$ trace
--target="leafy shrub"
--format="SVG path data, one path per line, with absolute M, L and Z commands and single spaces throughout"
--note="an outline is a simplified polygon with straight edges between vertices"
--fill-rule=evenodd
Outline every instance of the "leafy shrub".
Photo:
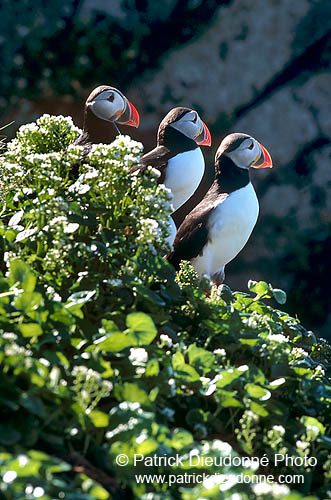
M 70 145 L 79 132 L 68 118 L 43 116 L 34 124 L 23 126 L 0 159 L 3 206 L 0 233 L 3 259 L 0 283 L 0 359 L 2 374 L 0 381 L 0 458 L 2 479 L 0 490 L 5 499 L 20 498 L 92 498 L 193 499 L 203 498 L 278 499 L 299 500 L 312 493 L 323 499 L 329 494 L 330 465 L 328 428 L 330 411 L 330 388 L 327 377 L 331 347 L 303 328 L 298 321 L 282 311 L 271 308 L 265 301 L 272 297 L 283 305 L 287 295 L 264 282 L 249 282 L 249 293 L 233 292 L 225 285 L 205 296 L 210 284 L 200 280 L 188 263 L 183 264 L 178 276 L 165 260 L 169 195 L 165 188 L 157 185 L 153 169 L 144 176 L 129 175 L 130 166 L 139 161 L 142 146 L 121 135 L 110 145 L 95 145 L 87 156 L 81 147 Z M 149 458 L 179 455 L 183 459 L 175 466 L 153 463 L 148 465 L 140 458 L 134 467 L 134 456 Z M 274 483 L 264 484 L 238 483 L 240 473 L 249 478 L 254 474 L 274 475 Z M 302 474 L 304 484 L 285 485 L 278 482 L 281 475 Z M 150 483 L 141 483 L 136 475 L 160 473 L 162 477 Z M 275 454 L 289 455 L 296 464 L 275 463 Z M 190 453 L 213 463 L 189 463 Z M 116 464 L 116 457 L 125 454 L 129 464 L 125 467 Z M 304 455 L 318 459 L 316 465 L 302 464 Z M 72 180 L 70 172 L 79 165 L 79 180 Z M 198 473 L 207 475 L 203 483 L 194 482 Z M 259 467 L 254 459 L 264 458 L 268 461 Z M 231 463 L 219 465 L 220 458 L 227 458 Z

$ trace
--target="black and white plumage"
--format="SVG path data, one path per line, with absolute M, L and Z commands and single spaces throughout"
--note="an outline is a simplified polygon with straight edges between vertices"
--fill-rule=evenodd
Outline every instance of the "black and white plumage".
M 147 153 L 142 157 L 140 165 L 132 168 L 131 172 L 141 171 L 142 172 L 149 166 L 156 168 L 161 173 L 158 182 L 163 184 L 171 190 L 173 196 L 172 203 L 174 212 L 188 200 L 193 194 L 199 185 L 203 175 L 205 166 L 204 158 L 199 146 L 204 145 L 211 146 L 211 136 L 207 127 L 201 119 L 196 111 L 189 108 L 182 107 L 178 107 L 171 110 L 164 118 L 159 125 L 157 137 L 157 146 L 151 151 Z M 171 233 L 168 239 L 170 246 L 174 239 L 177 229 L 171 217 L 170 223 L 171 229 Z
M 91 92 L 86 101 L 84 107 L 84 115 L 83 130 L 81 135 L 75 142 L 76 145 L 82 145 L 89 149 L 91 144 L 100 143 L 110 143 L 115 139 L 119 132 L 116 124 L 126 125 L 135 127 L 139 127 L 139 115 L 136 109 L 123 93 L 113 87 L 105 85 L 100 85 Z M 102 120 L 102 127 L 100 127 L 100 120 Z
M 247 242 L 256 223 L 259 211 L 259 205 L 257 197 L 249 176 L 249 167 L 260 168 L 272 167 L 271 157 L 266 149 L 253 138 L 248 135 L 235 133 L 228 136 L 223 140 L 217 151 L 215 158 L 215 181 L 201 202 L 188 214 L 179 228 L 173 244 L 174 249 L 168 257 L 168 261 L 177 269 L 181 260 L 189 260 L 199 275 L 207 275 L 214 284 L 219 285 L 224 281 L 224 267 L 240 252 Z

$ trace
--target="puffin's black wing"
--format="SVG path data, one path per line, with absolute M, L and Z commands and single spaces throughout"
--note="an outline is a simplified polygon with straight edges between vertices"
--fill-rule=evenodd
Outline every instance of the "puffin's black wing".
M 138 171 L 143 173 L 149 165 L 155 168 L 160 171 L 161 175 L 157 183 L 164 183 L 165 177 L 165 170 L 167 166 L 169 159 L 173 156 L 168 148 L 164 146 L 158 146 L 148 153 L 145 154 L 141 159 L 140 164 L 131 168 L 130 173 Z
M 202 255 L 204 246 L 206 245 L 209 239 L 208 230 L 208 220 L 215 208 L 215 202 L 207 196 L 192 212 L 187 215 L 177 232 L 173 245 L 174 249 L 166 259 L 174 266 L 176 270 L 179 270 L 179 263 L 183 260 L 190 260 L 200 255 Z M 228 195 L 225 192 L 222 198 L 226 199 Z M 225 200 L 218 200 L 221 202 Z
M 179 270 L 179 263 L 183 260 L 190 260 L 195 257 L 202 254 L 203 248 L 206 244 L 208 240 L 208 230 L 207 225 L 209 217 L 214 208 L 211 204 L 206 205 L 203 207 L 200 203 L 192 212 L 187 215 L 177 232 L 173 245 L 174 249 L 167 257 L 168 262 L 174 266 L 176 270 Z

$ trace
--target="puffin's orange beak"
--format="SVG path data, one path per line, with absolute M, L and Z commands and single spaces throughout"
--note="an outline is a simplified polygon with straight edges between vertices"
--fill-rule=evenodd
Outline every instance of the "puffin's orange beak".
M 260 149 L 261 147 L 262 154 L 260 158 L 255 164 L 253 162 L 252 167 L 255 168 L 272 168 L 272 160 L 270 155 L 266 148 L 261 144 L 259 143 Z M 261 159 L 263 160 L 261 164 L 259 164 L 259 162 Z
M 131 102 L 128 100 L 127 100 L 130 110 L 130 116 L 129 121 L 128 121 L 123 124 L 130 126 L 132 126 L 138 128 L 140 119 L 139 116 L 138 112 Z
M 200 135 L 202 135 L 202 139 L 198 141 L 195 142 L 200 146 L 204 145 L 205 146 L 211 146 L 211 135 L 209 130 L 205 123 L 201 120 L 203 127 L 203 129 Z

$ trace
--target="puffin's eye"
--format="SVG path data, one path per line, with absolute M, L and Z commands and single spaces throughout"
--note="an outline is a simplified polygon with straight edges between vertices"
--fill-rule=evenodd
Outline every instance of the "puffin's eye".
M 197 115 L 195 115 L 194 119 L 191 121 L 194 123 L 198 122 L 197 121 Z
M 254 145 L 253 141 L 250 145 L 249 147 L 248 145 L 248 149 L 252 150 L 254 146 Z
M 114 94 L 110 94 L 107 100 L 110 102 L 113 102 L 114 100 Z

